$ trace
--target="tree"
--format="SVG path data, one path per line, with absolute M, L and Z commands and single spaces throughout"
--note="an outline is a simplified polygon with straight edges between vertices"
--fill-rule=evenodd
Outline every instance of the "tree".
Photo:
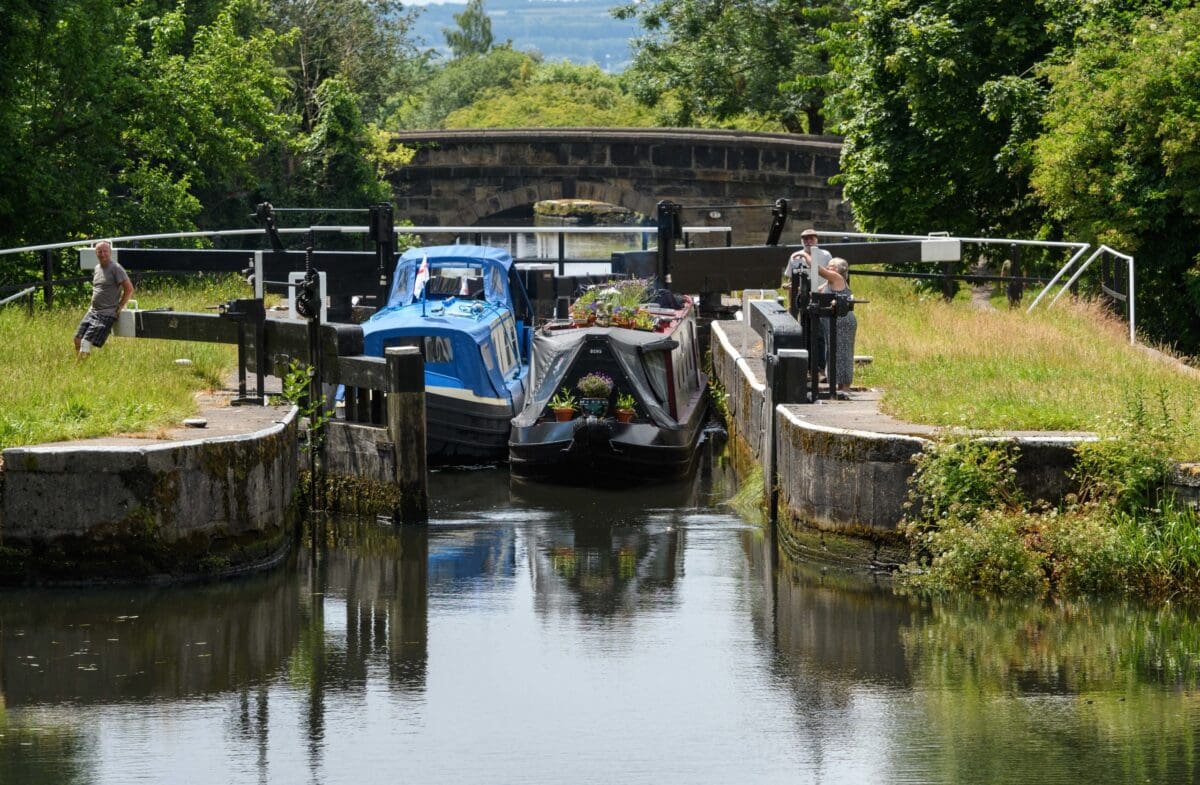
M 0 50 L 5 54 L 5 68 L 0 69 L 0 242 L 6 245 L 59 240 L 70 237 L 190 227 L 206 198 L 241 192 L 254 185 L 253 163 L 265 144 L 283 135 L 285 119 L 275 110 L 282 85 L 273 69 L 273 53 L 278 39 L 272 31 L 247 24 L 259 15 L 254 0 L 227 0 L 208 24 L 191 21 L 182 8 L 162 12 L 141 3 L 111 3 L 98 0 L 71 0 L 59 3 L 12 4 L 0 22 Z M 187 38 L 189 24 L 197 33 Z
M 604 73 L 596 66 L 581 66 L 564 62 L 538 65 L 529 76 L 508 86 L 499 86 L 486 89 L 470 104 L 449 114 L 443 124 L 448 128 L 553 127 L 583 126 L 612 127 L 650 126 L 654 124 L 654 116 L 624 90 L 620 79 Z
M 485 54 L 492 48 L 493 40 L 491 20 L 483 8 L 483 0 L 469 0 L 463 13 L 454 14 L 454 20 L 458 26 L 457 30 L 448 28 L 443 31 L 447 44 L 450 48 L 455 59 Z
M 824 99 L 829 86 L 829 37 L 833 24 L 848 17 L 847 0 L 658 0 L 632 3 L 614 10 L 619 18 L 637 17 L 647 34 L 635 41 L 636 53 L 629 74 L 639 99 L 648 105 L 663 104 L 671 109 L 666 121 L 678 125 L 691 125 L 748 114 L 774 117 L 788 132 L 821 134 L 825 129 Z
M 387 121 L 388 128 L 442 128 L 449 113 L 469 105 L 491 88 L 507 88 L 528 77 L 536 67 L 538 60 L 534 55 L 515 51 L 508 45 L 490 49 L 486 54 L 452 60 L 433 71 L 432 75 L 415 94 L 403 96 L 403 100 Z
M 371 130 L 361 117 L 358 97 L 350 90 L 347 82 L 338 76 L 324 80 L 317 90 L 318 113 L 314 131 L 303 140 L 302 155 L 302 177 L 293 190 L 294 197 L 308 205 L 324 207 L 359 207 L 387 199 L 390 193 L 387 184 L 381 181 L 375 166 L 364 152 L 372 147 Z
M 1148 333 L 1194 354 L 1200 347 L 1200 81 L 1195 77 L 1200 71 L 1200 8 L 1188 8 L 1146 17 L 1131 25 L 1096 22 L 1082 30 L 1083 42 L 1070 59 L 1044 67 L 1050 86 L 1044 133 L 1033 143 L 1033 186 L 1055 221 L 1060 222 L 1074 237 L 1104 243 L 1137 256 L 1141 273 L 1137 290 L 1139 322 Z
M 292 81 L 293 95 L 290 110 L 300 115 L 302 132 L 312 132 L 319 111 L 317 91 L 324 79 L 337 76 L 359 97 L 361 111 L 367 120 L 380 120 L 387 99 L 396 93 L 412 89 L 412 61 L 424 59 L 410 38 L 410 31 L 416 12 L 406 9 L 400 0 L 270 0 L 270 25 L 280 31 L 295 31 L 285 52 L 282 64 Z
M 964 3 L 953 0 L 863 0 L 857 26 L 837 55 L 837 70 L 843 87 L 833 103 L 845 133 L 841 178 L 859 226 L 872 231 L 921 232 L 942 229 L 961 234 L 1003 232 L 1032 222 L 1021 147 L 1038 129 L 1040 90 L 1023 76 L 1054 49 L 1057 19 L 1045 4 L 1014 0 L 998 0 L 988 3 Z

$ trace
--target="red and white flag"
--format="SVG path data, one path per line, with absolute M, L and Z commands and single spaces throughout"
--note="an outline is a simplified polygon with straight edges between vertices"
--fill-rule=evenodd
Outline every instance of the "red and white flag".
M 427 255 L 422 260 L 414 280 L 413 297 L 415 299 L 423 296 L 425 288 L 430 276 Z

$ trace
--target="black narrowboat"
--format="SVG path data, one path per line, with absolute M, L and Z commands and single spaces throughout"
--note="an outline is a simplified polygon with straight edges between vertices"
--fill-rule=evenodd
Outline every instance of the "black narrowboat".
M 589 486 L 612 486 L 684 478 L 695 465 L 707 415 L 707 378 L 701 366 L 695 305 L 691 298 L 661 291 L 657 303 L 638 306 L 637 325 L 589 322 L 578 317 L 550 322 L 535 333 L 529 395 L 524 408 L 513 420 L 509 446 L 510 469 L 516 478 Z M 600 397 L 585 397 L 588 389 L 596 394 L 595 380 L 609 380 L 607 392 L 600 384 Z M 566 403 L 579 394 L 572 407 L 554 405 Z

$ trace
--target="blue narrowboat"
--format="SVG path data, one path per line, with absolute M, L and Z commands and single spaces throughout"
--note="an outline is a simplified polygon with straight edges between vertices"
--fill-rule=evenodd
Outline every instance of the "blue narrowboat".
M 528 380 L 531 333 L 524 317 L 533 311 L 509 253 L 500 249 L 469 244 L 411 248 L 399 256 L 387 305 L 362 324 L 366 354 L 381 356 L 389 346 L 417 346 L 425 362 L 428 455 L 431 461 L 445 464 L 499 461 L 507 457 L 511 419 L 523 408 Z

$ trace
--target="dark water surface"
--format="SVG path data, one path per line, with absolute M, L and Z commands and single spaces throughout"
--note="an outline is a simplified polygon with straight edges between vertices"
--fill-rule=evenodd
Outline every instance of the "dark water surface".
M 693 484 L 621 494 L 511 486 L 503 470 L 434 474 L 435 518 L 428 530 L 398 530 L 372 522 L 341 521 L 301 548 L 288 568 L 234 583 L 176 588 L 6 591 L 0 597 L 0 783 L 544 783 L 1195 782 L 1200 772 L 1200 619 L 1190 611 L 1107 604 L 1013 605 L 917 602 L 867 580 L 811 565 L 773 562 L 770 538 L 717 503 L 732 490 L 720 469 L 706 464 Z

